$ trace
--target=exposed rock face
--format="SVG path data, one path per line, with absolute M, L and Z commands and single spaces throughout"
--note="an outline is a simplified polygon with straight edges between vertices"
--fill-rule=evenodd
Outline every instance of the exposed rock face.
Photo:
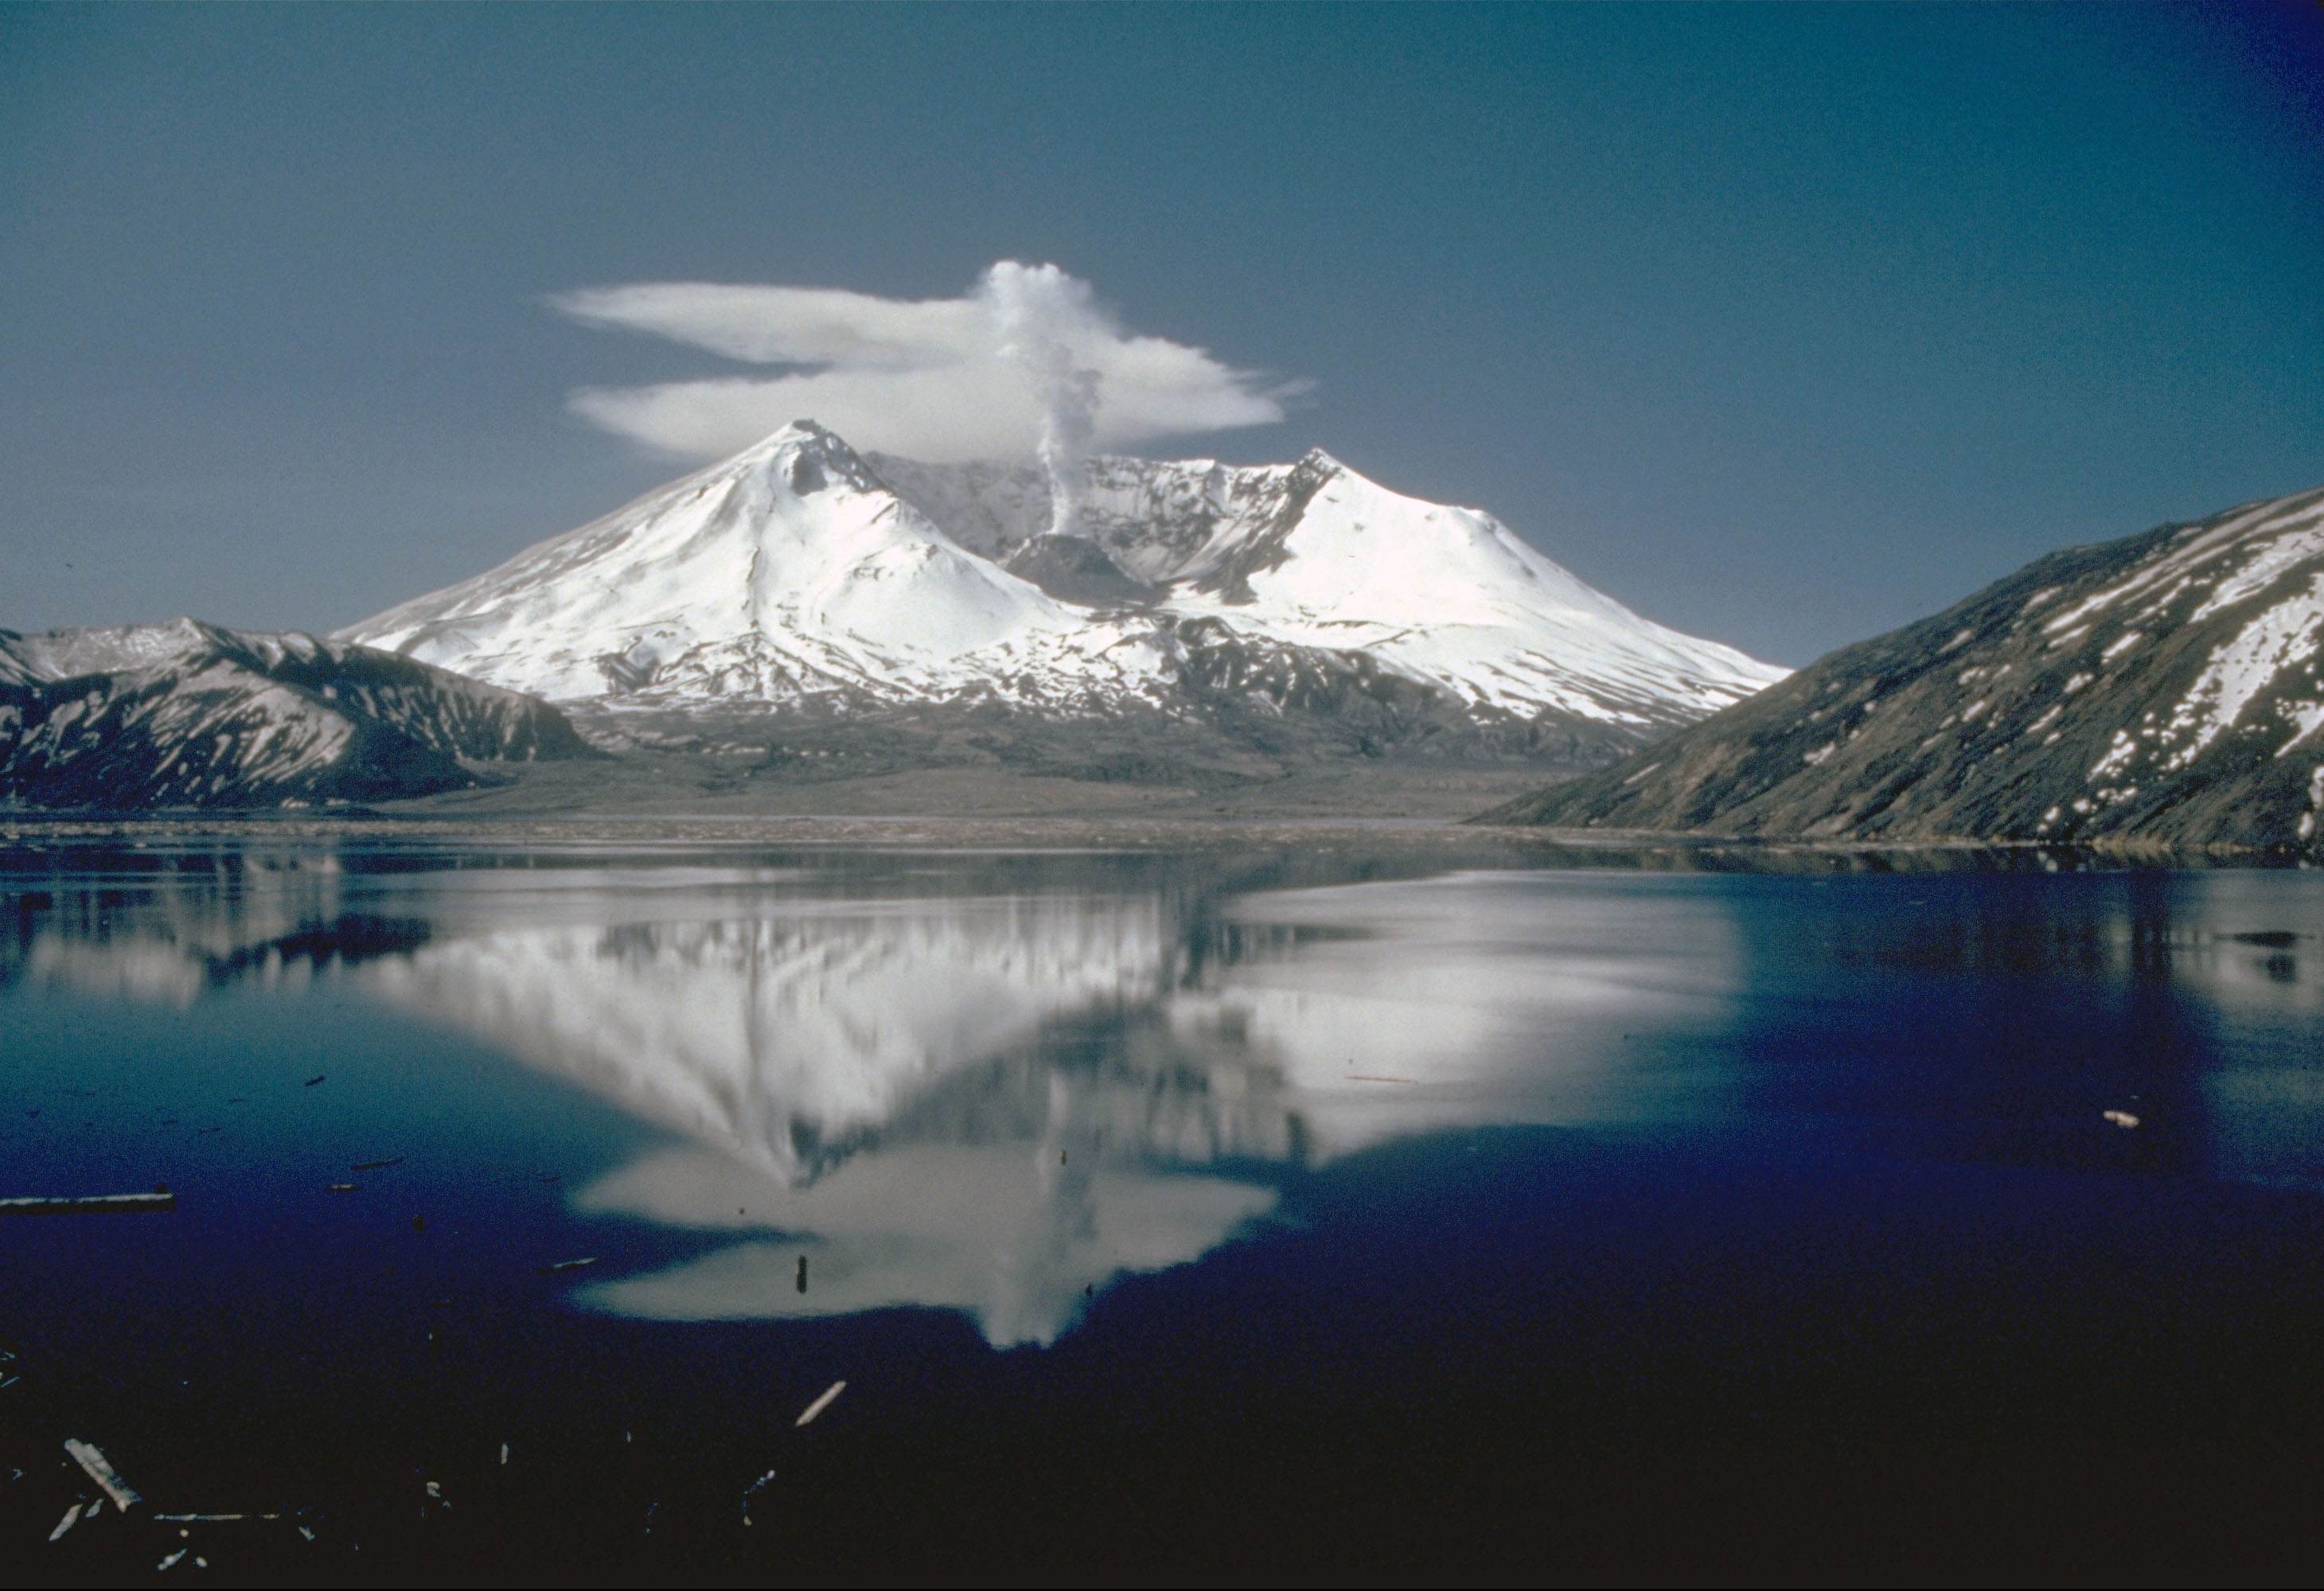
M 1906 839 L 1949 837 L 2054 841 L 2131 838 L 2172 842 L 2316 847 L 2324 786 L 2324 488 L 2043 557 L 1937 617 L 1836 652 L 1779 685 L 1614 766 L 1486 814 L 1482 821 L 1793 836 Z
M 462 762 L 591 756 L 564 716 L 545 704 L 388 653 L 298 634 L 250 634 L 183 619 L 163 625 L 0 634 L 0 802 L 36 807 L 120 809 L 242 808 L 377 800 L 474 786 L 481 781 Z
M 1097 543 L 1084 537 L 1042 534 L 1030 538 L 1015 548 L 1003 562 L 1003 568 L 1061 600 L 1093 606 L 1136 604 L 1151 601 L 1157 593 L 1152 588 L 1129 576 Z

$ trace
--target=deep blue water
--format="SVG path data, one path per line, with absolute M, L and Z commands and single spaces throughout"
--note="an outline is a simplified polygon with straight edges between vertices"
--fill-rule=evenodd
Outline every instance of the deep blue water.
M 143 1571 L 182 1544 L 227 1577 L 347 1579 L 456 1571 L 574 1578 L 1217 1574 L 2157 1577 L 2313 1573 L 2324 1280 L 2324 881 L 2306 870 L 2091 870 L 2070 859 L 1455 851 L 1440 843 L 1120 851 L 270 842 L 267 839 L 0 849 L 0 1195 L 173 1191 L 175 1213 L 1 1219 L 0 1527 L 6 1559 L 49 1580 Z M 109 1513 L 43 1541 L 88 1481 L 60 1460 L 66 1436 L 97 1443 L 158 1513 L 283 1513 L 282 1520 L 174 1527 Z M 846 1391 L 806 1429 L 795 1417 L 839 1379 Z

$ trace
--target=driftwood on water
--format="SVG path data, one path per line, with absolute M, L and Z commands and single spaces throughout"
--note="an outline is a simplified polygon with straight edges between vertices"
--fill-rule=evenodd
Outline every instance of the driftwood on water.
M 143 1501 L 141 1494 L 124 1482 L 100 1448 L 78 1439 L 68 1439 L 63 1445 L 68 1453 L 112 1500 L 117 1508 L 125 1513 Z
M 177 1207 L 176 1195 L 167 1192 L 134 1193 L 59 1198 L 21 1197 L 0 1199 L 0 1215 L 33 1215 L 152 1211 L 173 1211 Z

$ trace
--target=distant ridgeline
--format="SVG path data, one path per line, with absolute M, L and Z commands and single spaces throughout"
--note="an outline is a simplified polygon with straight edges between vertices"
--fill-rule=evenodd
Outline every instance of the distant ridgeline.
M 1780 684 L 1613 766 L 1484 814 L 1480 822 L 1849 839 L 2135 840 L 2324 850 L 2318 814 L 2324 802 L 2324 488 L 2047 556 L 1934 618 L 1837 651 Z
M 304 633 L 258 634 L 181 620 L 161 625 L 0 634 L 0 805 L 122 810 L 278 807 L 390 799 L 469 786 L 482 782 L 462 761 L 529 760 L 594 755 L 558 712 L 540 701 L 370 648 L 319 640 Z

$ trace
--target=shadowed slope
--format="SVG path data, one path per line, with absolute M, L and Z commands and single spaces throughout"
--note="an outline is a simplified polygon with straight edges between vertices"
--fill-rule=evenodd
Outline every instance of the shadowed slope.
M 1812 837 L 2047 840 L 2109 838 L 2265 846 L 2314 844 L 2324 789 L 2324 488 L 2043 557 L 1934 618 L 1835 652 L 1776 686 L 1613 767 L 1495 810 L 1478 821 Z

